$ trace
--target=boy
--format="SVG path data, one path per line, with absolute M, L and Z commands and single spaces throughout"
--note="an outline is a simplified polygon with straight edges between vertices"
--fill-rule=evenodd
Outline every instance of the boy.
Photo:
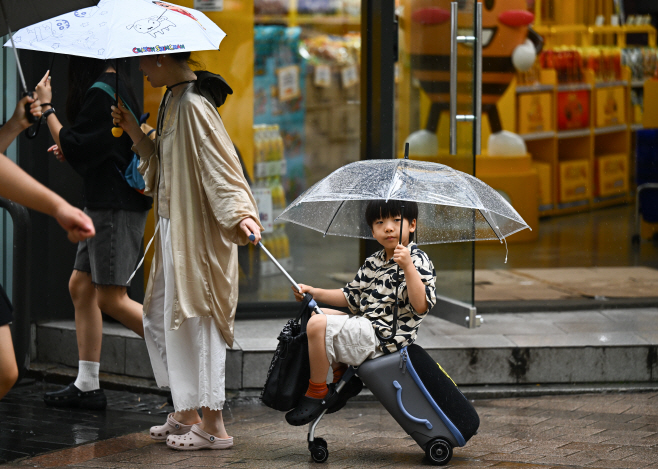
M 348 399 L 358 394 L 364 385 L 355 376 L 347 383 L 340 394 L 335 393 L 335 386 L 349 365 L 358 366 L 366 360 L 393 353 L 414 342 L 420 322 L 436 302 L 435 281 L 436 274 L 431 259 L 412 242 L 418 214 L 417 203 L 393 200 L 385 201 L 379 200 L 368 202 L 365 215 L 374 238 L 383 246 L 382 250 L 369 257 L 358 271 L 354 280 L 341 289 L 326 290 L 300 284 L 301 293 L 292 288 L 297 300 L 301 301 L 305 293 L 311 294 L 316 301 L 339 307 L 348 307 L 353 316 L 328 308 L 323 309 L 324 315 L 312 315 L 307 326 L 311 375 L 308 391 L 295 408 L 286 414 L 286 420 L 292 425 L 303 425 L 312 421 L 325 409 L 331 414 L 343 407 Z M 400 266 L 401 282 L 398 289 L 398 319 L 396 336 L 389 340 L 381 340 L 376 335 L 386 338 L 391 336 L 397 281 L 396 271 Z M 330 364 L 334 373 L 334 381 L 329 386 L 325 383 Z M 404 221 L 402 229 L 402 244 L 399 243 L 402 206 L 404 204 Z

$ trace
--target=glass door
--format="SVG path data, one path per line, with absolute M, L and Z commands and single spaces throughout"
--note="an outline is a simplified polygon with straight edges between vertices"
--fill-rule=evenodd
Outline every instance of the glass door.
M 440 163 L 470 174 L 475 175 L 475 157 L 480 154 L 482 95 L 482 3 L 474 0 L 460 0 L 456 3 L 445 0 L 402 0 L 398 9 L 400 29 L 400 55 L 396 70 L 397 84 L 396 96 L 397 114 L 395 147 L 397 156 L 401 158 L 405 142 L 410 143 L 410 158 Z M 420 246 L 432 258 L 437 274 L 437 293 L 441 296 L 432 313 L 466 327 L 477 327 L 481 322 L 474 305 L 474 242 L 461 242 Z

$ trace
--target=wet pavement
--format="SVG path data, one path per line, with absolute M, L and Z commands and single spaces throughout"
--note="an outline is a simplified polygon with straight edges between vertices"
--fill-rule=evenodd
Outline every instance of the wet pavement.
M 49 453 L 15 460 L 2 467 L 153 468 L 229 466 L 243 468 L 391 468 L 428 467 L 424 453 L 377 402 L 352 401 L 340 412 L 324 417 L 315 434 L 328 440 L 329 460 L 323 467 L 312 463 L 305 443 L 307 427 L 291 427 L 286 424 L 281 413 L 262 406 L 254 401 L 230 402 L 225 410 L 225 419 L 229 433 L 234 436 L 236 444 L 230 450 L 214 451 L 178 452 L 168 449 L 164 444 L 152 442 L 143 430 L 151 423 L 159 423 L 170 409 L 162 396 L 109 391 L 110 403 L 107 411 L 98 413 L 57 411 L 45 408 L 34 401 L 39 384 L 13 390 L 7 400 L 0 401 L 1 449 L 5 452 L 30 441 L 30 446 Z M 482 421 L 479 432 L 462 448 L 456 448 L 449 467 L 550 468 L 582 467 L 595 468 L 658 468 L 658 392 L 643 393 L 607 393 L 478 400 L 473 401 Z M 75 424 L 91 429 L 77 433 L 81 443 L 91 440 L 102 440 L 63 449 L 53 446 L 72 444 Z M 31 423 L 34 432 L 43 427 L 53 427 L 49 433 L 59 438 L 27 436 L 26 432 Z M 15 432 L 24 432 L 17 438 L 7 438 L 7 421 Z
M 46 406 L 42 399 L 44 392 L 59 389 L 58 385 L 28 382 L 13 389 L 4 399 L 0 400 L 0 463 L 55 450 L 59 450 L 95 441 L 110 439 L 119 436 L 148 429 L 151 425 L 159 424 L 173 408 L 168 406 L 166 396 L 139 394 L 116 391 L 105 391 L 108 401 L 108 411 L 93 411 L 73 409 L 60 409 Z

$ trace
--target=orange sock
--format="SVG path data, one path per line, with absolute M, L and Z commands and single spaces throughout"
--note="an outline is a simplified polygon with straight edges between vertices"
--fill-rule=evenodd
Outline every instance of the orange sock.
M 333 383 L 338 383 L 347 369 L 347 365 L 345 364 L 341 364 L 340 366 L 333 370 Z
M 328 392 L 328 388 L 326 383 L 315 383 L 309 379 L 309 387 L 305 395 L 309 397 L 317 399 L 321 399 L 325 397 Z

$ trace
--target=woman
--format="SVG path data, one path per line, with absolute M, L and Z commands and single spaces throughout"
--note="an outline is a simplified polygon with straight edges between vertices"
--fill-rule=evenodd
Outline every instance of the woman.
M 71 206 L 63 199 L 37 182 L 4 155 L 8 147 L 19 134 L 23 130 L 30 126 L 25 113 L 25 105 L 29 104 L 30 113 L 36 117 L 41 118 L 41 108 L 39 100 L 26 96 L 18 102 L 13 116 L 0 129 L 0 196 L 8 198 L 18 203 L 47 214 L 55 218 L 58 222 L 68 233 L 69 239 L 73 242 L 81 241 L 94 235 L 94 229 L 92 221 L 80 210 Z M 1 285 L 0 287 L 0 400 L 9 391 L 18 378 L 19 374 L 15 356 L 9 324 L 12 320 L 12 307 Z
M 155 143 L 146 137 L 133 117 L 120 101 L 119 108 L 112 106 L 114 122 L 124 128 L 135 143 L 134 149 L 140 157 L 140 172 L 145 176 L 146 192 L 154 196 L 156 218 L 159 222 L 159 232 L 155 238 L 155 251 L 144 302 L 144 326 L 147 345 L 158 386 L 170 386 L 176 412 L 169 415 L 164 425 L 151 428 L 151 438 L 166 441 L 168 446 L 177 450 L 222 449 L 232 446 L 233 440 L 226 432 L 223 421 L 226 346 L 233 345 L 233 326 L 238 294 L 237 244 L 248 244 L 250 234 L 254 235 L 254 244 L 259 243 L 261 227 L 256 204 L 243 175 L 239 160 L 215 106 L 200 93 L 196 75 L 188 65 L 189 53 L 147 55 L 140 58 L 140 68 L 154 88 L 166 86 L 167 90 L 160 106 Z M 200 407 L 203 411 L 203 420 L 197 414 Z
M 115 138 L 112 134 L 112 118 L 106 111 L 114 100 L 113 96 L 99 86 L 104 84 L 114 88 L 116 83 L 115 69 L 109 61 L 72 56 L 69 60 L 69 85 L 66 112 L 70 127 L 63 127 L 52 104 L 51 78 L 48 71 L 37 87 L 46 121 L 56 144 L 54 151 L 60 161 L 66 160 L 83 178 L 85 211 L 93 221 L 97 232 L 95 238 L 79 243 L 73 271 L 69 281 L 69 289 L 75 310 L 76 330 L 79 354 L 79 371 L 75 382 L 60 390 L 48 393 L 43 397 L 46 403 L 54 406 L 102 409 L 106 408 L 106 398 L 98 380 L 102 337 L 102 310 L 143 337 L 142 306 L 127 296 L 128 280 L 138 261 L 147 214 L 152 204 L 152 199 L 140 193 L 128 185 L 122 174 L 133 158 L 129 136 Z M 119 93 L 133 110 L 138 111 L 137 101 L 124 78 L 120 76 Z

